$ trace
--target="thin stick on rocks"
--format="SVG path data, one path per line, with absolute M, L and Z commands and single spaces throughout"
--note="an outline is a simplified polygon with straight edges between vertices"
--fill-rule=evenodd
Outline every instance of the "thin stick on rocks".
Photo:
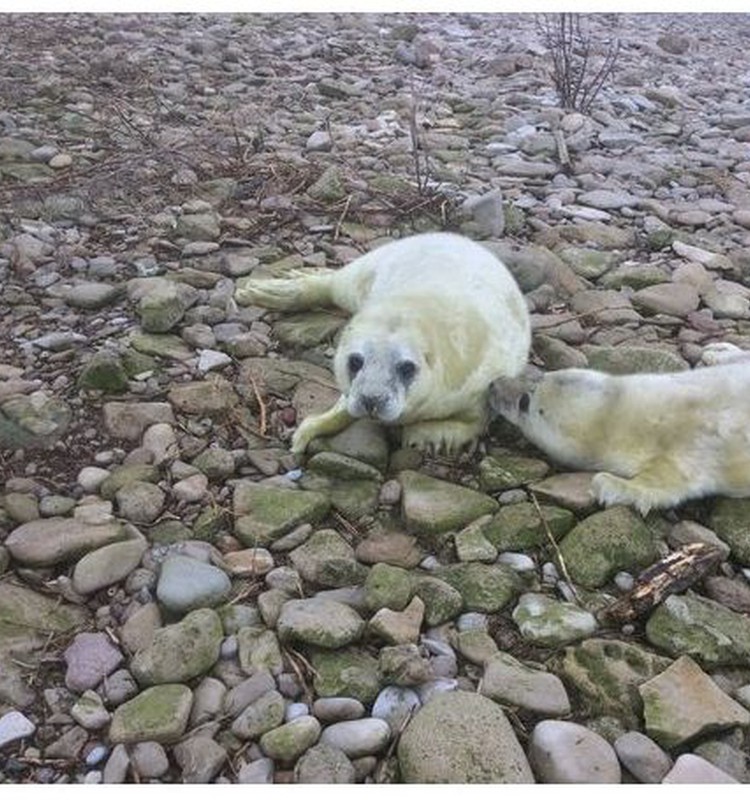
M 542 513 L 540 505 L 533 490 L 530 495 L 535 508 L 555 555 L 555 558 L 559 565 L 565 579 L 568 584 L 575 599 L 578 604 L 582 605 L 581 600 L 569 575 L 563 556 L 547 522 Z

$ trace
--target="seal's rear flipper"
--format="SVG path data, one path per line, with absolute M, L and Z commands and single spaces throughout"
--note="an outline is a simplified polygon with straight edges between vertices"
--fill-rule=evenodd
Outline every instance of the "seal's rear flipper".
M 312 274 L 293 272 L 289 278 L 261 279 L 249 279 L 236 289 L 235 298 L 240 305 L 255 305 L 274 310 L 301 310 L 319 306 L 328 306 L 333 305 L 331 279 L 336 272 L 331 270 Z
M 635 506 L 644 517 L 653 508 L 668 508 L 678 505 L 684 501 L 700 495 L 689 491 L 689 485 L 682 474 L 673 466 L 663 461 L 650 464 L 647 468 L 630 479 L 620 477 L 604 472 L 597 473 L 592 480 L 592 491 L 597 501 L 606 506 L 623 504 Z

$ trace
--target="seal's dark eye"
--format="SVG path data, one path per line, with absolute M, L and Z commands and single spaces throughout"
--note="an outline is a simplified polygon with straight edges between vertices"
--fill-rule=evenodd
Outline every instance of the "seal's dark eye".
M 417 365 L 413 362 L 408 360 L 399 362 L 396 367 L 396 371 L 400 379 L 405 383 L 411 382 L 416 374 L 417 370 Z
M 349 371 L 352 376 L 356 375 L 362 368 L 364 364 L 364 360 L 361 355 L 356 353 L 350 355 L 348 359 L 348 367 Z
M 519 409 L 521 413 L 527 413 L 529 408 L 530 402 L 530 395 L 527 393 L 523 393 L 519 400 Z

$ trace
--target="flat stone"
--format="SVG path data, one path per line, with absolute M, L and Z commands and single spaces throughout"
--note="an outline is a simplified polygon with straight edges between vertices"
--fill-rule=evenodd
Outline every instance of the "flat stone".
M 498 653 L 486 662 L 481 685 L 481 693 L 501 704 L 514 706 L 547 716 L 565 716 L 570 713 L 570 702 L 564 686 L 557 675 L 528 667 L 507 653 Z
M 80 594 L 90 594 L 120 581 L 127 577 L 138 565 L 147 548 L 147 542 L 143 539 L 135 539 L 130 541 L 119 542 L 102 547 L 89 553 L 79 560 L 73 571 L 73 588 Z
M 182 782 L 188 784 L 209 784 L 221 770 L 228 756 L 227 750 L 217 742 L 210 737 L 197 735 L 177 744 L 173 750 L 174 757 L 182 772 Z
M 740 783 L 735 778 L 715 766 L 705 759 L 691 753 L 687 753 L 678 757 L 673 767 L 661 782 L 665 784 L 711 784 Z
M 33 735 L 36 729 L 36 725 L 22 713 L 16 710 L 5 713 L 0 719 L 0 749 L 6 745 L 15 742 Z
M 645 727 L 648 734 L 662 745 L 670 749 L 678 747 L 691 739 L 736 726 L 747 727 L 750 723 L 750 712 L 727 695 L 711 680 L 689 656 L 682 656 L 661 674 L 640 685 L 639 691 L 643 699 Z
M 391 737 L 391 730 L 387 722 L 381 719 L 370 717 L 370 718 L 338 722 L 326 727 L 321 736 L 321 743 L 327 744 L 340 750 L 350 759 L 354 759 L 369 755 L 374 755 L 382 751 L 388 743 Z
M 522 595 L 513 611 L 512 616 L 524 639 L 546 646 L 559 646 L 589 636 L 597 630 L 596 618 L 589 612 L 572 603 L 561 602 L 540 593 L 527 593 Z
M 578 197 L 576 201 L 584 205 L 606 210 L 611 209 L 631 208 L 637 206 L 639 202 L 638 198 L 626 192 L 601 189 L 582 193 Z
M 591 483 L 594 473 L 590 472 L 568 472 L 566 473 L 558 473 L 533 484 L 529 488 L 537 497 L 539 501 L 557 505 L 574 512 L 583 512 L 591 509 L 596 505 L 591 489 Z
M 155 402 L 126 402 L 112 401 L 104 404 L 103 409 L 104 424 L 107 431 L 115 439 L 140 440 L 146 428 L 157 423 L 165 423 L 174 424 L 175 420 L 172 408 L 169 403 Z
M 318 697 L 350 697 L 368 705 L 374 700 L 381 688 L 381 676 L 378 661 L 366 652 L 355 648 L 344 648 L 331 651 L 321 650 L 312 654 L 311 661 L 314 671 L 314 688 Z
M 113 645 L 106 633 L 83 633 L 77 634 L 71 645 L 64 651 L 64 658 L 67 664 L 65 680 L 66 686 L 72 691 L 80 693 L 88 689 L 93 689 L 107 676 L 120 666 L 124 659 L 123 653 Z
M 217 567 L 185 556 L 176 555 L 166 558 L 162 565 L 156 590 L 157 599 L 169 610 L 178 613 L 183 613 L 196 609 L 216 606 L 223 601 L 231 590 L 231 581 L 225 572 Z
M 618 757 L 623 765 L 640 783 L 648 783 L 653 784 L 660 783 L 673 766 L 672 760 L 666 752 L 651 739 L 638 731 L 629 731 L 616 739 L 613 745 Z
M 494 613 L 502 609 L 516 597 L 521 587 L 520 580 L 513 570 L 502 564 L 487 565 L 475 562 L 451 565 L 436 570 L 436 577 L 446 582 L 459 591 L 463 600 L 465 610 Z
M 410 784 L 433 783 L 534 783 L 534 777 L 525 755 L 510 724 L 499 706 L 486 697 L 462 691 L 455 691 L 436 695 L 417 712 L 401 736 L 397 750 L 402 780 Z
M 116 708 L 109 731 L 109 737 L 113 744 L 153 741 L 165 744 L 176 742 L 183 734 L 187 725 L 193 698 L 191 690 L 186 686 L 179 684 L 164 684 L 146 689 L 134 698 Z
M 257 739 L 267 732 L 275 729 L 283 724 L 285 715 L 285 702 L 283 696 L 273 688 L 261 695 L 240 712 L 232 724 L 231 729 L 233 734 L 242 739 Z
M 341 750 L 324 743 L 320 742 L 308 750 L 298 761 L 295 766 L 294 772 L 295 782 L 303 784 L 346 784 L 355 783 L 356 777 L 356 772 L 352 763 Z
M 300 641 L 314 646 L 337 649 L 355 641 L 362 635 L 365 624 L 363 619 L 351 608 L 341 603 L 321 598 L 312 598 L 301 600 L 291 600 L 284 604 L 277 625 L 278 634 L 281 640 Z
M 632 296 L 632 303 L 636 309 L 646 314 L 665 314 L 680 317 L 685 317 L 691 312 L 697 309 L 700 303 L 700 298 L 697 290 L 692 286 L 686 283 L 677 283 L 671 282 L 658 284 L 641 289 Z

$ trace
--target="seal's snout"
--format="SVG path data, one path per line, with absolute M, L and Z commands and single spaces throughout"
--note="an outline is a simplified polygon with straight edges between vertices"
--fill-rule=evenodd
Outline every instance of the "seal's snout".
M 363 395 L 360 399 L 363 408 L 367 415 L 372 416 L 377 416 L 384 404 L 385 400 L 382 396 L 368 395 Z

